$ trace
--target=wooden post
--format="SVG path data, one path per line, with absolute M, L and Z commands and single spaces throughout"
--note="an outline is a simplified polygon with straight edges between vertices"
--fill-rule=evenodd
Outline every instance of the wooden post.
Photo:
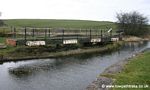
M 25 43 L 27 41 L 27 37 L 26 28 L 25 26 L 24 32 L 25 36 L 24 35 Z
M 10 29 L 11 29 L 10 33 L 11 31 L 11 36 L 13 39 L 13 27 L 11 25 Z
M 98 38 L 100 36 L 100 32 L 98 28 Z
M 119 40 L 121 40 L 121 32 L 119 32 Z
M 90 30 L 90 41 L 92 37 L 91 30 L 90 28 Z
M 86 37 L 87 35 L 87 28 L 86 30 Z
M 33 27 L 32 32 L 32 36 L 33 38 L 35 36 L 34 32 L 35 34 L 35 29 Z
M 62 31 L 62 43 L 64 39 L 64 28 Z
M 101 29 L 101 42 L 103 42 L 103 31 Z
M 76 30 L 76 35 L 78 41 L 78 30 Z
M 112 29 L 110 32 L 110 38 L 112 38 Z
M 15 38 L 15 34 L 14 29 L 16 27 L 13 27 L 13 38 Z
M 14 38 L 16 38 L 16 28 L 14 26 Z
M 40 30 L 36 29 L 36 36 L 39 36 L 39 31 Z
M 49 27 L 49 36 L 50 38 L 51 29 Z
M 45 29 L 45 41 L 47 38 L 47 29 Z

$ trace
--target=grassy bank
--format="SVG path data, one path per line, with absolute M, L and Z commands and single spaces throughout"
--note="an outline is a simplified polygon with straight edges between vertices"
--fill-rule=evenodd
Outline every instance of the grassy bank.
M 122 72 L 115 75 L 112 75 L 112 77 L 116 79 L 114 83 L 114 85 L 149 85 L 149 90 L 150 88 L 150 50 L 149 52 L 145 52 L 145 53 L 134 58 L 126 65 L 125 66 L 124 70 Z M 112 89 L 115 90 L 121 90 L 119 89 Z M 135 89 L 138 90 L 142 90 L 140 89 Z M 146 89 L 148 90 L 148 88 Z M 132 90 L 131 88 L 130 90 Z
M 129 87 L 131 88 L 120 88 L 122 87 L 118 88 L 112 88 L 112 90 L 136 90 L 134 89 L 139 90 L 149 90 L 150 88 L 150 60 L 149 62 L 150 58 L 150 51 L 146 51 L 148 52 L 141 53 L 136 56 L 135 57 L 124 61 L 125 62 L 120 62 L 110 67 L 103 72 L 103 74 L 101 74 L 99 78 L 107 78 L 107 80 L 102 81 L 105 82 L 111 81 L 105 85 L 118 85 L 123 87 L 125 85 L 137 85 L 137 86 L 133 88 Z M 141 85 L 141 87 L 138 86 Z M 102 86 L 102 83 L 101 84 Z
M 109 52 L 117 49 L 121 46 L 122 42 L 119 42 L 115 43 L 109 44 L 105 46 L 88 47 L 84 48 L 86 47 L 79 48 L 79 47 L 74 49 L 68 50 L 64 50 L 64 48 L 62 48 L 62 50 L 58 48 L 59 49 L 57 49 L 50 47 L 29 47 L 25 46 L 19 47 L 14 48 L 10 47 L 7 49 L 2 50 L 0 54 L 1 54 L 2 57 L 3 55 L 3 60 L 1 60 L 2 62 L 9 61 L 22 60 L 29 59 L 44 58 L 53 58 L 65 56 L 72 55 L 82 54 L 89 53 L 102 52 L 100 53 L 105 52 Z
M 97 79 L 90 84 L 86 89 L 87 90 L 149 90 L 150 88 L 150 56 L 150 51 L 146 51 L 146 52 L 138 54 L 135 56 L 129 59 L 127 59 L 123 61 L 117 63 L 113 65 L 106 69 L 105 70 L 101 75 L 97 77 Z M 129 86 L 129 88 L 125 86 L 131 85 L 134 87 L 132 88 Z M 139 85 L 141 85 L 140 87 L 139 89 Z

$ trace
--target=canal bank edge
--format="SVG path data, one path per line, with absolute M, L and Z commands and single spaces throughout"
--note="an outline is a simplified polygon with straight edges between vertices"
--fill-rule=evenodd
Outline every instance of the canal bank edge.
M 28 52 L 28 53 L 23 51 L 27 48 L 23 47 L 21 47 L 21 49 L 23 49 L 21 53 L 18 53 L 17 50 L 13 49 L 11 50 L 14 50 L 10 52 L 10 50 L 5 51 L 7 52 L 1 53 L 0 54 L 0 63 L 12 61 L 30 60 L 33 59 L 39 59 L 54 58 L 66 56 L 81 54 L 101 52 L 101 53 L 105 52 L 109 52 L 109 50 L 111 51 L 118 48 L 124 44 L 122 43 L 129 42 L 145 41 L 149 41 L 150 40 L 150 36 L 149 36 L 142 38 L 137 37 L 133 36 L 125 36 L 124 38 L 123 36 L 123 41 L 115 42 L 114 41 L 113 45 L 111 44 L 110 46 L 110 44 L 103 47 L 97 47 L 85 48 L 81 48 L 72 50 L 64 51 L 62 50 L 58 52 L 42 52 L 39 54 L 35 54 Z M 18 48 L 20 49 L 20 47 Z M 25 53 L 22 53 L 23 52 Z M 32 55 L 29 55 L 30 54 Z
M 128 61 L 135 60 L 133 59 L 143 54 L 148 51 L 150 51 L 150 48 L 147 49 L 149 50 L 145 50 L 141 52 L 131 56 L 131 57 L 128 58 L 115 64 L 114 64 L 111 66 L 105 69 L 103 73 L 102 71 L 102 74 L 101 74 L 97 77 L 95 81 L 94 81 L 89 85 L 87 86 L 86 90 L 112 90 L 112 88 L 105 88 L 107 84 L 108 85 L 113 85 L 113 84 L 116 80 L 112 78 L 112 75 L 116 75 L 118 73 L 122 72 L 124 69 L 126 67 L 124 66 L 130 62 Z
M 51 58 L 55 58 L 67 56 L 80 54 L 84 54 L 95 53 L 100 52 L 98 53 L 108 52 L 118 49 L 122 46 L 124 42 L 122 41 L 118 41 L 120 42 L 115 42 L 102 47 L 95 47 L 85 48 L 81 48 L 73 50 L 63 51 L 57 52 L 53 52 L 47 53 L 43 52 L 43 54 L 38 54 L 34 55 L 36 54 L 32 55 L 28 55 L 28 53 L 24 52 L 24 54 L 18 53 L 17 51 L 13 51 L 15 52 L 8 54 L 10 53 L 4 54 L 6 55 L 1 56 L 0 61 L 2 64 L 3 62 L 16 61 L 29 60 L 33 59 L 31 60 L 36 59 L 40 59 Z

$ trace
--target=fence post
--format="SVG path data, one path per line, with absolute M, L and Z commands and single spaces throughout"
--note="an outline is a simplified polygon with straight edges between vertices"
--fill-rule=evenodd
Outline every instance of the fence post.
M 91 36 L 92 36 L 91 32 L 91 28 L 90 30 L 90 41 L 92 37 Z
M 35 33 L 35 29 L 33 27 L 32 32 L 32 37 L 34 37 L 35 36 L 34 31 Z
M 25 42 L 26 40 L 26 34 L 27 36 L 26 31 L 26 26 L 24 30 L 25 32 Z
M 112 29 L 110 32 L 110 40 L 112 37 Z
M 10 33 L 11 31 L 11 36 L 13 39 L 13 27 L 11 25 L 10 29 L 11 29 Z
M 45 29 L 45 42 L 47 38 L 47 29 Z
M 14 26 L 14 34 L 13 35 L 15 39 L 16 37 L 16 28 Z
M 103 31 L 101 29 L 101 42 L 103 42 Z
M 51 29 L 49 27 L 49 36 L 50 38 Z
M 79 37 L 78 34 L 79 33 L 77 29 L 76 32 L 77 41 Z
M 24 29 L 24 35 L 25 33 L 24 37 L 26 43 L 27 39 L 26 27 Z
M 64 28 L 62 31 L 62 43 L 64 39 Z

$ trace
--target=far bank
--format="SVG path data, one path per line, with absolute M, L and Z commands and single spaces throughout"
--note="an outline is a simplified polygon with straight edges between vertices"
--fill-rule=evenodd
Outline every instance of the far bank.
M 102 53 L 109 52 L 119 49 L 119 48 L 123 43 L 121 40 L 120 42 L 116 42 L 108 44 L 103 46 L 99 46 L 85 47 L 79 48 L 74 46 L 75 48 L 71 50 L 67 50 L 67 49 L 65 51 L 65 48 L 61 49 L 57 48 L 59 49 L 52 49 L 52 48 L 48 46 L 34 47 L 29 47 L 25 46 L 17 47 L 16 48 L 10 47 L 6 50 L 1 51 L 1 58 L 0 62 L 16 61 L 25 60 L 33 59 L 50 58 L 54 58 L 67 56 L 81 54 L 98 53 L 96 52 Z M 65 47 L 67 48 L 69 47 Z

